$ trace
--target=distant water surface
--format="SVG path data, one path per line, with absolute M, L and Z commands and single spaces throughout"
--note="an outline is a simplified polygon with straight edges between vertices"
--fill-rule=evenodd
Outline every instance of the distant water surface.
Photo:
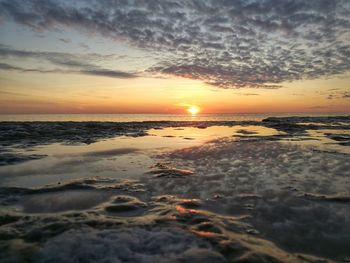
M 0 121 L 80 121 L 123 122 L 155 121 L 260 121 L 265 118 L 273 116 L 274 117 L 301 116 L 336 116 L 347 115 L 350 113 L 277 113 L 268 113 L 244 114 L 226 113 L 224 114 L 201 114 L 194 116 L 186 114 L 22 114 L 0 115 Z

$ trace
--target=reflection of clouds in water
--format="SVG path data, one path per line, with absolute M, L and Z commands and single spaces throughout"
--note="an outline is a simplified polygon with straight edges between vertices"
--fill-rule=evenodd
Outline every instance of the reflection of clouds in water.
M 81 155 L 85 156 L 102 157 L 110 157 L 127 154 L 134 153 L 139 151 L 139 149 L 135 148 L 121 148 L 121 149 L 103 150 L 100 151 L 88 152 Z
M 131 177 L 136 178 L 143 174 L 146 168 L 152 164 L 152 160 L 146 153 L 146 151 L 139 151 L 133 148 L 122 148 L 110 150 L 89 152 L 79 154 L 72 154 L 52 156 L 46 157 L 42 159 L 27 162 L 19 164 L 0 167 L 0 173 L 3 184 L 30 186 L 38 186 L 63 180 L 67 180 L 76 178 L 94 176 L 102 176 L 127 178 Z
M 309 148 L 302 148 L 296 145 L 291 144 L 259 141 L 244 141 L 238 142 L 227 138 L 211 142 L 202 146 L 183 149 L 170 153 L 168 157 L 176 165 L 186 166 L 194 169 L 198 175 L 211 181 L 228 181 L 216 187 L 222 190 L 229 188 L 233 191 L 242 191 L 243 193 L 247 190 L 262 193 L 269 190 L 278 190 L 284 187 L 291 187 L 303 192 L 310 192 L 322 194 L 335 194 L 341 192 L 349 192 L 345 183 L 349 180 L 347 173 L 350 168 L 349 155 L 344 154 L 321 152 L 315 151 Z
M 250 141 L 238 142 L 228 138 L 217 140 L 199 147 L 193 147 L 172 152 L 166 158 L 172 165 L 190 168 L 196 172 L 196 176 L 183 177 L 177 180 L 167 180 L 160 178 L 149 184 L 150 190 L 154 195 L 163 192 L 184 197 L 199 198 L 204 201 L 204 208 L 220 214 L 240 215 L 248 214 L 252 215 L 250 222 L 265 236 L 275 241 L 282 246 L 288 249 L 333 257 L 342 257 L 348 255 L 348 245 L 350 241 L 350 213 L 348 209 L 348 198 L 331 197 L 340 194 L 346 197 L 350 195 L 348 187 L 350 180 L 347 173 L 350 169 L 349 155 L 344 154 L 320 152 L 290 144 L 260 141 L 256 142 Z M 304 195 L 304 193 L 310 193 L 322 195 L 318 198 L 310 198 L 310 194 Z M 300 240 L 300 236 L 306 237 Z
M 277 133 L 276 130 L 260 126 L 244 126 L 236 125 L 232 127 L 218 126 L 214 125 L 205 129 L 194 127 L 186 127 L 180 130 L 175 128 L 165 128 L 161 130 L 149 130 L 154 136 L 134 137 L 119 137 L 87 145 L 82 144 L 78 145 L 62 145 L 57 143 L 35 147 L 26 152 L 27 156 L 33 158 L 43 158 L 43 159 L 21 163 L 13 166 L 0 167 L 0 173 L 3 183 L 7 184 L 22 181 L 21 185 L 40 185 L 68 179 L 90 176 L 100 175 L 113 177 L 117 176 L 139 178 L 152 163 L 150 156 L 157 152 L 163 152 L 170 149 L 175 149 L 199 145 L 204 142 L 224 136 L 230 136 L 243 128 L 257 132 L 262 135 L 272 135 Z M 14 176 L 22 176 L 27 178 L 18 179 L 14 180 Z M 166 134 L 173 134 L 171 138 L 167 137 Z M 16 154 L 20 157 L 20 153 Z
M 335 202 L 331 202 L 327 203 L 307 200 L 284 194 L 275 194 L 261 199 L 257 203 L 253 212 L 252 223 L 261 233 L 265 237 L 271 239 L 283 248 L 290 250 L 288 251 L 311 253 L 333 258 L 340 260 L 349 255 L 350 229 L 350 220 L 349 203 Z

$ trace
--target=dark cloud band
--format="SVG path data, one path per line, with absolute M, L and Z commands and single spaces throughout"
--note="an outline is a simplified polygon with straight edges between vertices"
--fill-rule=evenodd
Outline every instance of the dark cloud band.
M 0 70 L 6 70 L 26 72 L 47 73 L 83 74 L 88 75 L 109 77 L 116 78 L 135 78 L 139 76 L 134 73 L 126 72 L 115 70 L 106 69 L 94 64 L 93 61 L 105 59 L 106 56 L 94 54 L 86 54 L 82 55 L 76 54 L 57 52 L 49 52 L 31 51 L 17 50 L 0 44 L 0 58 L 5 59 L 13 58 L 26 59 L 32 59 L 49 62 L 59 68 L 51 69 L 25 68 L 21 66 L 17 66 L 6 63 L 0 63 Z
M 130 73 L 108 70 L 75 70 L 53 69 L 46 69 L 48 70 L 33 68 L 26 68 L 12 65 L 5 63 L 0 63 L 0 70 L 15 71 L 25 72 L 42 73 L 51 73 L 72 74 L 82 74 L 96 76 L 101 76 L 115 78 L 133 78 L 137 77 L 137 76 Z

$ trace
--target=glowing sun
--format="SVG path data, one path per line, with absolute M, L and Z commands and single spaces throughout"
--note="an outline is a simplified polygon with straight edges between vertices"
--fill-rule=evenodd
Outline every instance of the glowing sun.
M 195 115 L 199 113 L 200 112 L 200 108 L 196 106 L 192 105 L 194 106 L 190 106 L 187 110 L 190 114 Z

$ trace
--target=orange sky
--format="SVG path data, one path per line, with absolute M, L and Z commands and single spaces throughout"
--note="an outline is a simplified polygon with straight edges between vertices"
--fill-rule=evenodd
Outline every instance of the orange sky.
M 142 113 L 185 113 L 191 104 L 200 107 L 202 113 L 255 113 L 286 112 L 348 112 L 350 108 L 349 99 L 341 98 L 328 99 L 329 94 L 334 92 L 328 90 L 337 82 L 338 93 L 346 92 L 349 78 L 307 81 L 302 81 L 291 83 L 286 83 L 285 87 L 277 89 L 255 89 L 251 88 L 239 89 L 223 89 L 204 84 L 200 81 L 189 80 L 184 78 L 171 78 L 167 79 L 147 78 L 129 80 L 70 75 L 64 78 L 60 74 L 44 75 L 29 73 L 20 73 L 14 72 L 7 75 L 1 90 L 1 113 L 7 114 L 14 113 Z M 19 84 L 18 77 L 22 80 Z

